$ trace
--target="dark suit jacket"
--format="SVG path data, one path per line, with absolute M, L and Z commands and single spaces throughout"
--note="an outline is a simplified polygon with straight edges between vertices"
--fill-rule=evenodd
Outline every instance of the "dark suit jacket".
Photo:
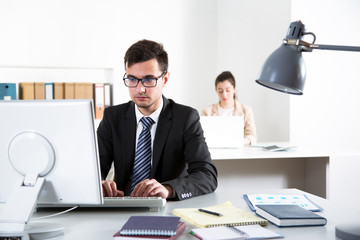
M 217 188 L 217 171 L 211 160 L 210 154 L 203 135 L 203 131 L 200 124 L 198 112 L 193 108 L 178 104 L 171 100 L 163 97 L 164 105 L 159 117 L 153 148 L 153 158 L 151 174 L 151 178 L 155 178 L 160 183 L 170 185 L 176 193 L 175 199 L 180 200 L 212 192 Z M 103 179 L 107 176 L 113 161 L 115 169 L 114 180 L 117 184 L 117 188 L 124 191 L 132 176 L 135 153 L 136 131 L 137 126 L 135 112 L 135 104 L 131 101 L 127 103 L 106 108 L 104 112 L 104 116 L 97 130 L 101 169 Z

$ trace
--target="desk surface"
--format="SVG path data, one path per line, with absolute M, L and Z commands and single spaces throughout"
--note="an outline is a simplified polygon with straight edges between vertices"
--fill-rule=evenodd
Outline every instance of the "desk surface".
M 239 149 L 209 149 L 211 156 L 213 160 L 224 160 L 247 159 L 261 159 L 298 158 L 304 158 L 325 157 L 329 157 L 329 151 L 325 149 L 321 148 L 317 148 L 313 146 L 305 146 L 303 145 L 299 146 L 284 142 L 277 143 L 263 143 L 253 146 L 245 146 Z M 272 145 L 277 145 L 281 147 L 295 147 L 288 151 L 276 151 L 272 152 L 263 150 L 262 146 L 269 146 Z
M 110 240 L 115 232 L 118 231 L 131 215 L 172 215 L 173 208 L 188 207 L 201 207 L 214 205 L 223 203 L 229 200 L 236 206 L 250 212 L 250 211 L 242 196 L 243 192 L 240 190 L 233 192 L 223 192 L 219 190 L 211 194 L 206 195 L 178 202 L 168 202 L 167 205 L 158 212 L 151 212 L 147 211 L 123 209 L 124 210 L 85 210 L 77 210 L 52 218 L 45 220 L 40 220 L 35 222 L 51 222 L 61 224 L 65 226 L 64 235 L 54 239 L 85 239 L 89 240 L 96 239 Z M 301 227 L 279 228 L 269 223 L 268 228 L 281 233 L 285 236 L 285 239 L 336 239 L 335 234 L 335 225 L 341 223 L 351 221 L 356 221 L 360 222 L 359 213 L 347 211 L 346 207 L 338 206 L 322 198 L 309 194 L 308 195 L 313 201 L 323 207 L 324 211 L 318 214 L 325 216 L 328 221 L 327 226 L 315 227 Z M 254 192 L 255 193 L 286 193 L 290 194 L 297 193 L 305 193 L 296 189 L 287 189 L 283 190 Z M 188 233 L 193 226 L 187 222 L 187 228 L 178 239 L 180 240 L 187 239 L 197 239 Z M 38 212 L 34 216 L 44 216 L 53 212 Z

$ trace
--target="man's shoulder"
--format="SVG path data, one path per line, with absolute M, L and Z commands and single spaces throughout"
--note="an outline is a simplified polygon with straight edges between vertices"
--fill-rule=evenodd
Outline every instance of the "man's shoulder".
M 133 107 L 134 103 L 131 101 L 129 101 L 129 102 L 116 105 L 110 106 L 106 108 L 105 108 L 104 112 L 104 116 L 106 116 L 110 118 L 110 119 L 119 118 L 120 116 L 124 116 L 127 115 L 128 112 L 132 112 L 128 110 Z

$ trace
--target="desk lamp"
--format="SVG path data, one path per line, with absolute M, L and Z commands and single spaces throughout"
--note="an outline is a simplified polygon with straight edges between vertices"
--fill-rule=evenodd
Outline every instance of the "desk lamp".
M 302 95 L 306 77 L 305 66 L 302 56 L 302 52 L 312 52 L 313 49 L 347 51 L 360 51 L 360 47 L 350 46 L 326 45 L 315 44 L 316 37 L 315 34 L 305 32 L 305 25 L 300 21 L 291 23 L 285 39 L 283 40 L 283 44 L 268 57 L 264 64 L 259 79 L 255 81 L 261 85 L 280 92 L 297 95 Z M 337 238 L 338 237 L 345 240 L 360 240 L 360 223 L 354 223 L 348 224 L 346 223 L 337 225 L 335 230 Z M 311 35 L 313 38 L 313 42 L 309 43 L 302 40 L 304 35 Z
M 332 45 L 327 45 L 315 44 L 316 36 L 310 32 L 305 32 L 305 25 L 300 21 L 290 23 L 290 25 L 286 37 L 283 41 L 283 44 L 268 57 L 264 64 L 259 79 L 255 81 L 263 86 L 267 87 L 271 89 L 290 94 L 298 95 L 302 95 L 306 77 L 305 66 L 302 55 L 302 52 L 312 52 L 313 49 L 346 51 L 360 51 L 360 47 Z M 304 35 L 311 35 L 313 38 L 313 42 L 309 43 L 302 40 Z

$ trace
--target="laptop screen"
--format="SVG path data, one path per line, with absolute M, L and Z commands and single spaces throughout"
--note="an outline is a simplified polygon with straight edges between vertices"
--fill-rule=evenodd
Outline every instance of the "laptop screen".
M 201 116 L 200 121 L 203 129 L 206 142 L 209 148 L 242 148 L 244 145 L 244 118 L 241 116 Z

